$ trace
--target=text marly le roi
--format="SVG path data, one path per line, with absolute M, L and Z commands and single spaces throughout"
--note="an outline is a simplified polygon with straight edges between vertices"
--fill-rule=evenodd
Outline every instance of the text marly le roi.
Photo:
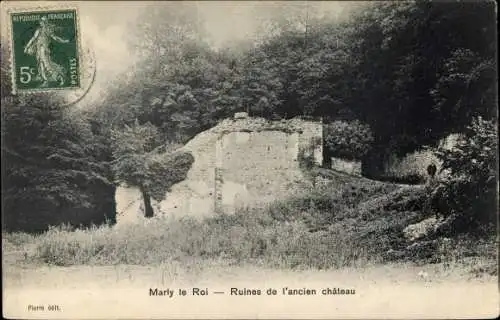
M 355 295 L 355 289 L 333 288 L 325 288 L 317 290 L 316 289 L 300 288 L 292 288 L 284 287 L 279 290 L 273 288 L 269 288 L 266 290 L 242 288 L 231 288 L 228 293 L 232 296 L 249 296 L 272 295 L 319 295 Z M 172 298 L 176 293 L 180 296 L 187 296 L 188 294 L 192 296 L 206 296 L 210 294 L 208 288 L 193 288 L 189 290 L 185 289 L 169 289 L 149 288 L 149 296 L 162 296 Z M 220 291 L 212 293 L 225 294 L 225 292 Z

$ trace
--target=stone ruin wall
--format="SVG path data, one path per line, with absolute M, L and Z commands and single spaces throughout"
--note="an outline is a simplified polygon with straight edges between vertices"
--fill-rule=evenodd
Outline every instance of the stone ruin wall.
M 216 211 L 230 212 L 233 207 L 260 202 L 266 202 L 295 192 L 288 186 L 295 185 L 298 180 L 304 181 L 298 166 L 298 156 L 301 149 L 309 152 L 313 155 L 317 165 L 322 165 L 322 144 L 317 145 L 312 151 L 309 147 L 312 140 L 322 141 L 322 125 L 320 121 L 309 121 L 298 119 L 271 122 L 258 118 L 245 118 L 241 119 L 227 119 L 215 127 L 199 134 L 181 149 L 193 153 L 195 161 L 187 176 L 186 180 L 175 185 L 164 201 L 159 202 L 152 200 L 153 207 L 157 216 L 183 215 L 204 216 L 212 214 Z M 119 186 L 115 195 L 117 210 L 117 222 L 133 222 L 143 219 L 142 198 L 138 188 Z M 400 159 L 396 159 L 386 164 L 385 172 L 403 174 L 417 173 L 425 175 L 428 163 L 436 163 L 439 169 L 441 163 L 429 151 L 423 152 L 419 151 Z M 360 176 L 360 163 L 332 162 L 333 169 Z M 458 138 L 456 134 L 442 140 L 440 145 L 451 149 Z M 275 126 L 299 128 L 301 130 L 271 130 Z
M 427 167 L 432 164 L 436 165 L 438 174 L 436 175 L 439 177 L 443 177 L 449 174 L 448 172 L 444 171 L 440 172 L 442 165 L 442 161 L 434 154 L 435 148 L 427 150 L 419 150 L 408 154 L 403 157 L 398 157 L 394 156 L 387 161 L 384 165 L 384 174 L 391 176 L 418 175 L 428 178 Z M 456 145 L 461 135 L 459 134 L 451 134 L 440 140 L 439 145 L 440 148 L 451 149 Z
M 299 143 L 299 133 L 288 134 L 280 131 L 263 131 L 261 132 L 232 132 L 224 135 L 218 142 L 216 154 L 217 163 L 215 168 L 218 178 L 215 184 L 216 191 L 215 205 L 218 212 L 231 210 L 231 208 L 243 206 L 256 202 L 268 202 L 280 195 L 286 193 L 287 183 L 294 179 L 301 179 L 293 175 L 299 168 L 297 159 Z
M 323 166 L 323 129 L 322 120 L 316 121 L 302 121 L 301 125 L 302 131 L 299 137 L 299 149 L 305 151 L 305 155 L 310 155 L 307 153 L 311 152 L 314 159 L 315 164 L 319 166 Z M 311 146 L 314 148 L 311 151 Z
M 312 122 L 301 121 L 300 130 L 296 132 L 289 132 L 277 130 L 245 131 L 237 131 L 229 132 L 221 136 L 216 145 L 215 190 L 214 204 L 216 212 L 231 212 L 234 208 L 261 203 L 267 203 L 290 194 L 291 189 L 295 185 L 302 183 L 304 179 L 299 168 L 299 150 L 309 151 L 313 157 L 316 164 L 321 166 L 323 153 L 321 143 L 317 145 L 311 150 L 311 140 L 322 141 L 322 127 L 321 122 Z
M 186 179 L 173 187 L 171 192 L 166 195 L 166 199 L 160 202 L 152 201 L 156 215 L 185 215 L 204 216 L 218 212 L 232 212 L 235 207 L 268 202 L 286 195 L 290 195 L 292 186 L 303 182 L 298 160 L 299 149 L 309 150 L 311 140 L 322 141 L 322 122 L 294 119 L 278 122 L 265 122 L 261 119 L 246 118 L 244 119 L 227 119 L 221 124 L 198 135 L 182 148 L 192 153 L 195 159 Z M 119 187 L 117 194 L 117 212 L 127 211 L 127 216 L 137 216 L 126 220 L 122 213 L 117 219 L 133 221 L 142 218 L 140 194 L 135 188 Z M 322 165 L 322 145 L 321 143 L 311 151 L 317 165 Z M 277 127 L 285 127 L 289 125 L 294 129 L 288 131 L 273 128 Z M 135 204 L 127 209 L 127 204 L 136 199 Z
M 342 172 L 347 173 L 351 175 L 357 176 L 361 176 L 362 172 L 362 162 L 359 160 L 349 160 L 333 157 L 331 159 L 331 169 Z

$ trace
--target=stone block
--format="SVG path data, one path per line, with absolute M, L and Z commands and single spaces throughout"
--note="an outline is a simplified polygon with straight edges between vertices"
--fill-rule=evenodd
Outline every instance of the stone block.
M 338 158 L 331 158 L 331 168 L 338 171 L 347 173 L 352 175 L 361 176 L 361 161 L 352 160 L 346 160 Z
M 246 112 L 238 112 L 234 114 L 234 118 L 237 119 L 243 119 L 248 118 L 248 113 Z

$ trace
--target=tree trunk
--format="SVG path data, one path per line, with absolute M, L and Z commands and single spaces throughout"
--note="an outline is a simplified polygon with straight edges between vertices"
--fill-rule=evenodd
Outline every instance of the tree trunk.
M 331 153 L 326 143 L 326 130 L 324 130 L 325 126 L 324 124 L 323 126 L 323 133 L 322 150 L 323 162 L 322 167 L 325 168 L 330 169 L 332 168 Z
M 154 213 L 153 208 L 151 204 L 151 198 L 149 194 L 143 189 L 141 189 L 142 194 L 144 202 L 144 214 L 146 218 L 150 218 L 154 216 Z

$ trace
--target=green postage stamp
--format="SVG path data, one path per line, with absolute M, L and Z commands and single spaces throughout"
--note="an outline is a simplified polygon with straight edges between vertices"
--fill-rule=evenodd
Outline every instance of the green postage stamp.
M 14 92 L 21 92 L 69 89 L 79 89 L 81 84 L 79 52 L 79 37 L 77 9 L 55 9 L 47 10 L 16 12 L 10 12 L 11 34 L 12 79 Z

